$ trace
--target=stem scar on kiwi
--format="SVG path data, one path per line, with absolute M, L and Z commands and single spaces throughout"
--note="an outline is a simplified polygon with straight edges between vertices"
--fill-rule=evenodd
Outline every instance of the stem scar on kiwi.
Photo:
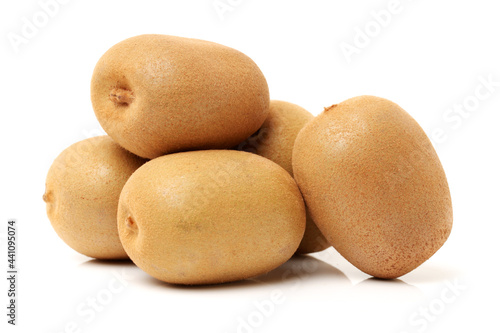
M 125 226 L 126 224 L 127 229 L 134 233 L 138 233 L 139 232 L 139 228 L 138 228 L 137 224 L 131 215 L 130 215 L 126 218 L 125 222 Z
M 135 97 L 132 91 L 127 89 L 115 87 L 111 91 L 109 96 L 110 100 L 119 105 L 128 105 L 132 103 L 134 101 Z
M 49 214 L 54 211 L 55 204 L 54 195 L 52 191 L 53 190 L 46 190 L 42 197 L 43 201 L 47 204 L 47 211 Z
M 46 191 L 43 195 L 43 200 L 45 203 L 49 203 L 52 199 L 52 192 L 50 191 Z
M 337 104 L 334 104 L 328 107 L 324 107 L 324 112 L 327 112 L 335 108 L 336 106 L 337 108 Z

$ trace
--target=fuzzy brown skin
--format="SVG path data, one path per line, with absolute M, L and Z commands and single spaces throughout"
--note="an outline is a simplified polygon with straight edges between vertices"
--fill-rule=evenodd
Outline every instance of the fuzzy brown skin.
M 53 227 L 61 239 L 76 251 L 87 256 L 100 259 L 124 259 L 128 257 L 120 242 L 116 224 L 118 201 L 122 189 L 131 174 L 147 161 L 130 153 L 118 145 L 109 136 L 101 136 L 84 140 L 72 145 L 61 153 L 56 159 L 49 170 L 46 181 L 46 191 L 43 198 L 47 205 L 47 214 Z
M 303 108 L 292 103 L 276 100 L 272 100 L 270 104 L 269 114 L 259 131 L 237 146 L 236 149 L 254 153 L 269 159 L 282 167 L 286 170 L 293 176 L 292 163 L 292 153 L 295 140 L 299 132 L 305 125 L 315 117 Z M 313 221 L 308 213 L 307 215 L 306 230 L 302 241 L 297 250 L 296 254 L 306 254 L 321 251 L 330 246 Z
M 188 150 L 223 148 L 229 148 L 244 140 L 258 129 L 267 117 L 269 106 L 269 93 L 266 80 L 257 65 L 243 53 L 225 46 L 207 41 L 163 35 L 139 35 L 125 40 L 111 47 L 101 58 L 95 67 L 91 83 L 91 99 L 95 113 L 104 130 L 119 144 L 136 155 L 151 159 L 169 153 Z
M 293 178 L 280 166 L 262 157 L 245 152 L 226 150 L 212 150 L 177 153 L 164 156 L 148 162 L 134 173 L 125 186 L 120 197 L 118 213 L 118 229 L 124 248 L 136 265 L 157 279 L 174 284 L 214 284 L 240 280 L 266 273 L 287 261 L 295 252 L 303 236 L 305 227 L 305 206 L 300 192 Z
M 412 117 L 396 104 L 381 98 L 370 96 L 359 96 L 330 107 L 306 126 L 298 135 L 293 152 L 293 167 L 295 178 L 303 194 L 312 217 L 329 242 L 350 262 L 365 273 L 381 278 L 396 278 L 410 272 L 431 257 L 444 243 L 450 234 L 452 226 L 452 207 L 450 193 L 444 171 L 437 155 L 425 133 Z

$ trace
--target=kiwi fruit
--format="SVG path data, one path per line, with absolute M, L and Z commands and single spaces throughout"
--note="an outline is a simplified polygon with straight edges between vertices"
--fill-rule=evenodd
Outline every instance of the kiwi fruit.
M 176 153 L 160 157 L 145 164 L 132 175 L 124 187 L 120 197 L 118 211 L 118 232 L 125 250 L 135 264 L 153 277 L 169 283 L 190 285 L 223 283 L 245 279 L 265 273 L 284 263 L 294 254 L 304 234 L 306 217 L 303 198 L 293 178 L 280 166 L 269 160 L 254 154 L 231 150 L 208 150 Z
M 122 189 L 128 179 L 136 169 L 147 161 L 135 156 L 118 145 L 108 136 L 100 136 L 91 138 L 75 143 L 63 151 L 55 160 L 49 170 L 46 181 L 46 189 L 43 198 L 46 203 L 47 214 L 55 231 L 64 242 L 81 254 L 98 259 L 124 259 L 128 257 L 122 246 L 118 235 L 117 224 L 117 210 L 119 197 Z
M 315 117 L 303 108 L 295 104 L 283 101 L 271 100 L 269 110 L 269 115 L 259 130 L 246 140 L 238 145 L 237 149 L 257 154 L 271 160 L 281 166 L 293 176 L 292 163 L 292 153 L 295 140 L 299 132 L 307 122 L 311 121 Z M 304 254 L 321 251 L 330 246 L 315 224 L 312 220 L 309 213 L 307 215 L 306 230 L 302 241 L 297 250 L 297 254 Z
M 341 255 L 362 271 L 378 278 L 396 278 L 410 272 L 431 257 L 444 243 L 450 234 L 452 226 L 452 206 L 450 193 L 443 167 L 430 141 L 422 129 L 412 117 L 396 104 L 386 99 L 370 96 L 359 96 L 329 107 L 301 130 L 296 140 L 293 152 L 293 171 L 310 213 L 322 233 Z
M 105 131 L 120 145 L 138 156 L 151 159 L 169 153 L 190 150 L 231 148 L 258 130 L 266 118 L 269 110 L 269 92 L 266 79 L 256 64 L 246 55 L 236 50 L 213 42 L 165 35 L 150 34 L 133 37 L 120 42 L 112 47 L 100 58 L 95 67 L 91 82 L 91 100 L 97 118 Z

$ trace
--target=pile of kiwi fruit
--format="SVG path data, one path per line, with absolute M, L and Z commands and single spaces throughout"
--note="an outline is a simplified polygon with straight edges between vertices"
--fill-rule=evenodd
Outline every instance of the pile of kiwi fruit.
M 208 41 L 163 35 L 141 35 L 124 40 L 113 46 L 98 60 L 91 81 L 91 100 L 95 115 L 108 136 L 93 137 L 73 144 L 56 158 L 48 173 L 44 198 L 52 226 L 63 241 L 83 255 L 103 260 L 130 259 L 148 274 L 167 283 L 190 285 L 223 283 L 245 279 L 264 274 L 280 266 L 293 256 L 321 251 L 331 246 L 361 271 L 378 278 L 393 279 L 410 272 L 431 257 L 446 241 L 452 228 L 452 209 L 450 193 L 443 168 L 430 141 L 416 121 L 397 104 L 379 97 L 359 96 L 328 107 L 316 117 L 301 107 L 288 102 L 271 100 L 266 79 L 257 65 L 246 55 L 234 49 Z

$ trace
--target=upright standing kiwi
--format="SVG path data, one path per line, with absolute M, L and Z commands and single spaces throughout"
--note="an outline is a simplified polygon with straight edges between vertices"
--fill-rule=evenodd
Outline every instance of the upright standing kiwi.
M 135 156 L 118 145 L 108 136 L 101 136 L 84 140 L 74 144 L 63 151 L 55 160 L 49 170 L 46 181 L 46 190 L 43 198 L 46 203 L 47 214 L 53 227 L 61 239 L 78 252 L 87 256 L 100 259 L 123 259 L 128 257 L 121 244 L 118 234 L 116 218 L 119 196 L 124 185 L 133 172 L 147 161 Z
M 104 130 L 119 144 L 136 155 L 151 159 L 169 153 L 187 150 L 222 148 L 231 148 L 258 130 L 267 117 L 269 106 L 269 93 L 266 79 L 256 64 L 247 55 L 228 47 L 207 41 L 164 35 L 139 35 L 125 40 L 113 46 L 100 58 L 94 70 L 91 85 L 91 99 L 95 113 Z
M 246 140 L 238 145 L 237 149 L 257 154 L 269 159 L 282 167 L 293 176 L 292 163 L 292 153 L 295 140 L 299 132 L 305 125 L 315 117 L 302 107 L 285 101 L 272 100 L 270 104 L 269 115 L 259 130 Z M 313 221 L 308 213 L 307 216 L 306 231 L 296 254 L 304 254 L 321 251 L 330 246 Z
M 395 278 L 410 272 L 429 258 L 443 245 L 450 233 L 452 225 L 452 209 L 450 193 L 444 171 L 432 144 L 416 121 L 399 106 L 385 99 L 371 96 L 362 96 L 347 100 L 337 105 L 331 106 L 302 129 L 296 140 L 293 153 L 293 166 L 294 174 L 313 219 L 328 240 L 347 260 L 366 273 L 381 278 Z
M 305 227 L 305 209 L 302 196 L 294 180 L 284 169 L 268 159 L 245 152 L 229 150 L 209 150 L 185 152 L 166 155 L 148 162 L 136 171 L 125 185 L 120 197 L 118 212 L 118 229 L 124 248 L 136 265 L 154 277 L 166 282 L 178 284 L 211 284 L 241 280 L 265 273 L 277 267 L 289 259 L 295 252 L 303 236 Z

